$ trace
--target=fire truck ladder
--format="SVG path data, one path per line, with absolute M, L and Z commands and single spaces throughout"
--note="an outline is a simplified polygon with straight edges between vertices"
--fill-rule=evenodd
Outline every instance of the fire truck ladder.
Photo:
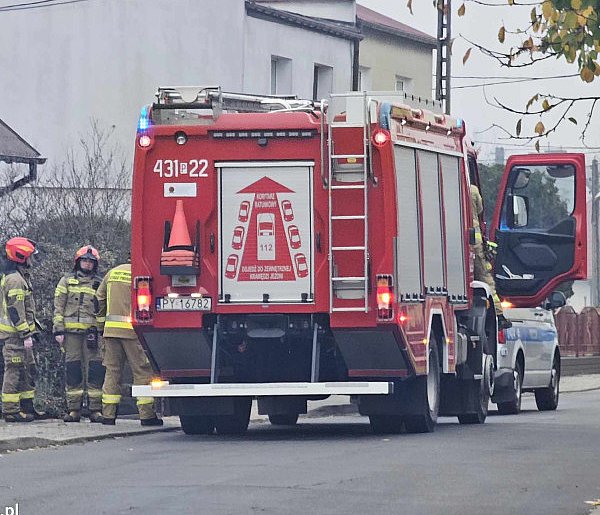
M 215 118 L 219 116 L 223 110 L 242 112 L 260 112 L 291 111 L 299 110 L 303 111 L 315 109 L 315 103 L 310 100 L 299 99 L 296 95 L 254 95 L 250 94 L 225 92 L 218 86 L 178 86 L 174 87 L 159 87 L 156 96 L 157 100 L 152 107 L 157 110 L 211 109 Z
M 330 312 L 368 312 L 369 305 L 368 301 L 369 283 L 368 270 L 369 256 L 367 247 L 368 237 L 368 225 L 367 221 L 368 205 L 368 182 L 371 176 L 371 171 L 369 147 L 370 147 L 369 100 L 364 92 L 362 120 L 348 120 L 341 122 L 334 121 L 333 114 L 328 127 L 328 146 L 329 168 L 328 182 L 329 214 L 329 253 L 330 301 Z M 338 128 L 359 128 L 363 128 L 363 137 L 362 154 L 338 154 L 335 150 L 333 135 Z M 333 214 L 332 204 L 336 198 L 343 202 L 343 194 L 349 190 L 363 190 L 363 202 L 359 212 L 349 215 L 339 215 Z M 357 275 L 338 275 L 337 271 L 336 260 L 342 261 L 351 252 L 362 252 L 363 260 L 362 272 Z M 354 221 L 359 228 L 351 232 L 358 241 L 342 246 L 334 246 L 334 238 L 336 221 Z M 362 298 L 364 304 L 360 306 L 336 306 L 334 297 L 344 298 L 336 294 L 345 291 L 360 292 L 360 297 L 355 296 L 346 298 Z M 340 167 L 340 159 L 350 163 L 357 163 L 359 166 Z M 331 97 L 343 97 L 346 95 L 340 94 Z M 362 165 L 358 162 L 362 159 Z

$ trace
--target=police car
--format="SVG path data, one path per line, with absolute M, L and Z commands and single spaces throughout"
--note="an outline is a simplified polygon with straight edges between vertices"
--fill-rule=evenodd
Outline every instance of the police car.
M 491 401 L 497 404 L 499 414 L 518 414 L 521 409 L 522 392 L 534 392 L 537 407 L 541 411 L 554 410 L 558 407 L 561 360 L 558 337 L 553 310 L 565 304 L 565 296 L 559 292 L 554 292 L 544 307 L 530 308 L 504 308 L 504 316 L 513 323 L 511 328 L 500 330 L 498 334 L 497 365 L 494 377 L 494 389 Z

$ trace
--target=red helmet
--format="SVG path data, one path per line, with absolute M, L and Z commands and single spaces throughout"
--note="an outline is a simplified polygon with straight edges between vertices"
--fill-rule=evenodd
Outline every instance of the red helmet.
M 15 237 L 8 240 L 5 247 L 6 255 L 9 260 L 24 265 L 29 257 L 37 253 L 36 243 L 24 237 Z
M 78 261 L 83 258 L 93 260 L 97 264 L 100 258 L 99 253 L 92 245 L 87 245 L 82 247 L 75 253 L 74 260 L 74 264 L 77 265 Z

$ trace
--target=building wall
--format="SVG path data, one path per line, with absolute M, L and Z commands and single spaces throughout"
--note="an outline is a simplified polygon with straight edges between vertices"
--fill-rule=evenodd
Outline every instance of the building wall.
M 352 53 L 353 45 L 351 41 L 316 32 L 252 17 L 248 17 L 246 21 L 245 44 L 245 57 L 244 90 L 252 92 L 271 93 L 271 62 L 272 56 L 289 59 L 291 68 L 291 88 L 287 91 L 276 91 L 281 94 L 293 93 L 303 98 L 312 98 L 313 92 L 314 64 L 333 68 L 333 92 L 341 92 L 350 90 L 352 85 Z
M 408 92 L 427 99 L 432 99 L 433 75 L 433 52 L 431 48 L 405 39 L 397 38 L 373 31 L 364 29 L 365 37 L 360 45 L 360 52 L 359 63 L 361 67 L 369 69 L 370 88 L 375 91 L 395 91 L 396 76 L 402 76 L 411 79 L 411 88 Z
M 46 168 L 61 161 L 68 148 L 76 147 L 80 136 L 90 128 L 90 120 L 95 119 L 106 128 L 114 125 L 116 138 L 128 152 L 132 151 L 136 124 L 141 105 L 152 102 L 157 87 L 163 85 L 220 84 L 229 89 L 241 89 L 243 82 L 243 53 L 245 5 L 243 0 L 129 0 L 114 2 L 84 2 L 40 9 L 2 12 L 0 30 L 0 65 L 1 117 L 43 155 L 49 158 Z

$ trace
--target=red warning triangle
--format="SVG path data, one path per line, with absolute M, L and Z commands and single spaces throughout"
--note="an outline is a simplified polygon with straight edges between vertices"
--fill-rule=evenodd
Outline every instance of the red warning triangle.
M 238 194 L 247 193 L 294 193 L 294 191 L 279 183 L 266 176 L 237 192 Z

